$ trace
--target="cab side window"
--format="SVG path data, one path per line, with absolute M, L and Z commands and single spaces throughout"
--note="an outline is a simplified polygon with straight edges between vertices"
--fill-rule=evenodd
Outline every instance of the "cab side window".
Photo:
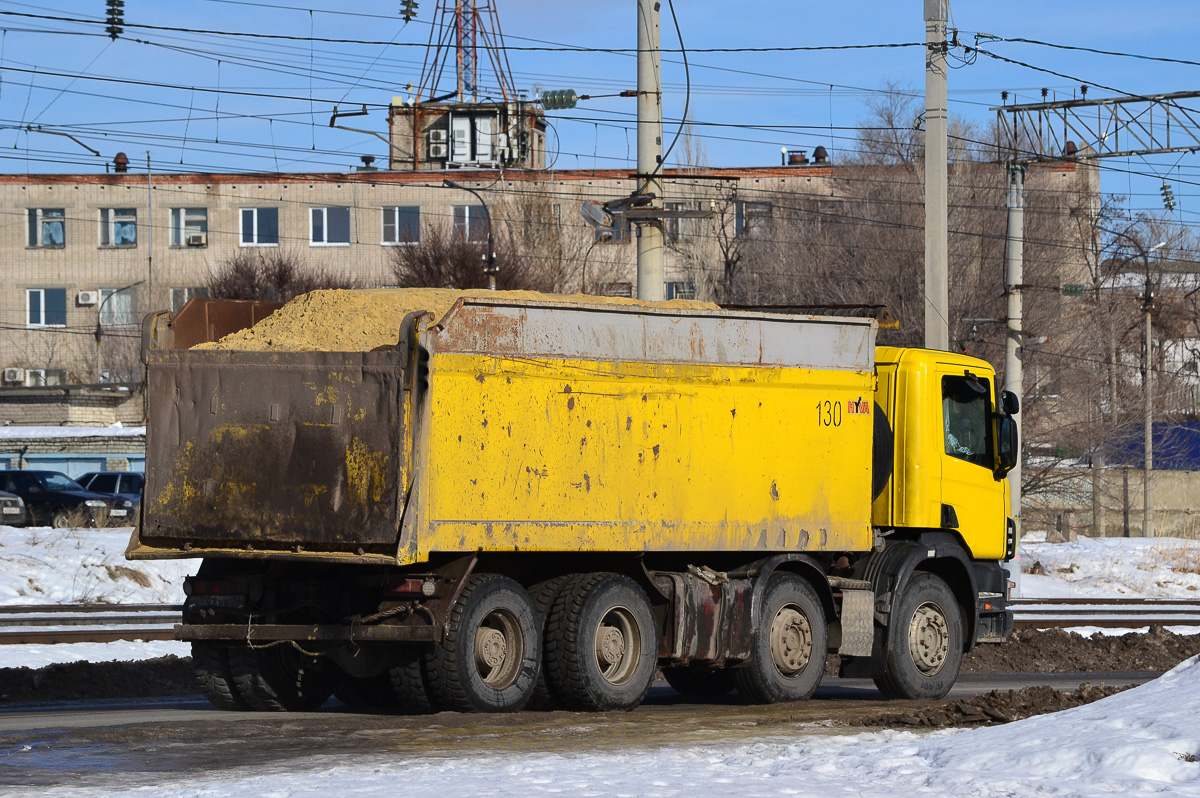
M 993 465 L 989 431 L 990 411 L 989 401 L 990 389 L 988 380 L 969 376 L 955 377 L 946 376 L 942 379 L 943 399 L 943 418 L 945 454 L 990 469 Z

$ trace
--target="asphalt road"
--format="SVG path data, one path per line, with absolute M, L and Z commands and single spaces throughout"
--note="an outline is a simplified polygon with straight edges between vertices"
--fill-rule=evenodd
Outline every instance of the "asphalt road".
M 13 706 L 0 710 L 0 787 L 99 784 L 118 777 L 123 787 L 188 781 L 188 775 L 245 767 L 286 771 L 295 760 L 323 756 L 345 764 L 363 756 L 382 755 L 391 759 L 446 756 L 465 751 L 480 754 L 513 752 L 569 754 L 576 751 L 632 746 L 699 743 L 794 733 L 835 733 L 863 725 L 860 719 L 884 709 L 899 709 L 919 702 L 885 702 L 869 681 L 828 678 L 811 701 L 771 706 L 746 706 L 732 696 L 714 700 L 683 698 L 664 683 L 656 684 L 644 705 L 629 713 L 524 712 L 513 715 L 473 715 L 446 713 L 430 716 L 406 716 L 350 711 L 333 701 L 316 713 L 279 713 L 219 712 L 200 699 L 158 699 Z M 1048 684 L 1062 690 L 1073 690 L 1083 683 L 1121 685 L 1142 683 L 1158 675 L 1151 673 L 1037 674 L 967 674 L 962 675 L 951 696 L 960 698 L 987 692 Z

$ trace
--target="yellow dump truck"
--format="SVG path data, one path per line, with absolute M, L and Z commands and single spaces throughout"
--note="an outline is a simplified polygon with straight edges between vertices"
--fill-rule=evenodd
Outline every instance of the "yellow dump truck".
M 877 323 L 868 318 L 462 296 L 444 313 L 412 312 L 395 322 L 393 344 L 366 351 L 243 351 L 191 347 L 249 325 L 276 308 L 259 304 L 194 300 L 178 314 L 151 314 L 143 329 L 148 376 L 147 484 L 129 558 L 203 558 L 190 580 L 179 639 L 191 641 L 198 676 L 211 702 L 225 709 L 294 710 L 318 707 L 334 693 L 347 703 L 396 706 L 404 710 L 518 710 L 528 705 L 589 710 L 630 709 L 642 702 L 659 666 L 673 687 L 688 694 L 737 693 L 752 703 L 806 699 L 816 690 L 829 654 L 840 654 L 842 674 L 870 676 L 888 697 L 941 698 L 956 680 L 963 654 L 981 641 L 1000 642 L 1012 628 L 1004 568 L 1015 546 L 1006 476 L 1016 457 L 1015 397 L 999 391 L 988 363 L 954 353 L 875 347 Z

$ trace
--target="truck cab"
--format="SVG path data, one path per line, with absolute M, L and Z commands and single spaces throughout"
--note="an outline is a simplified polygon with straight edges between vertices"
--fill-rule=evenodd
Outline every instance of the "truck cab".
M 1012 420 L 996 387 L 996 372 L 986 361 L 950 352 L 880 346 L 876 351 L 877 382 L 876 402 L 884 413 L 892 430 L 891 477 L 873 503 L 873 521 L 876 528 L 955 531 L 974 560 L 1001 560 L 1011 556 L 1011 499 L 1006 475 L 1014 463 Z

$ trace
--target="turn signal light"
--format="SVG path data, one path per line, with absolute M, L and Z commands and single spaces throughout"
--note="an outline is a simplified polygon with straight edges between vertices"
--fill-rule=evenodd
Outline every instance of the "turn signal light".
M 401 579 L 389 584 L 386 591 L 391 594 L 418 595 L 425 597 L 434 597 L 438 591 L 438 582 L 432 578 L 418 577 Z

